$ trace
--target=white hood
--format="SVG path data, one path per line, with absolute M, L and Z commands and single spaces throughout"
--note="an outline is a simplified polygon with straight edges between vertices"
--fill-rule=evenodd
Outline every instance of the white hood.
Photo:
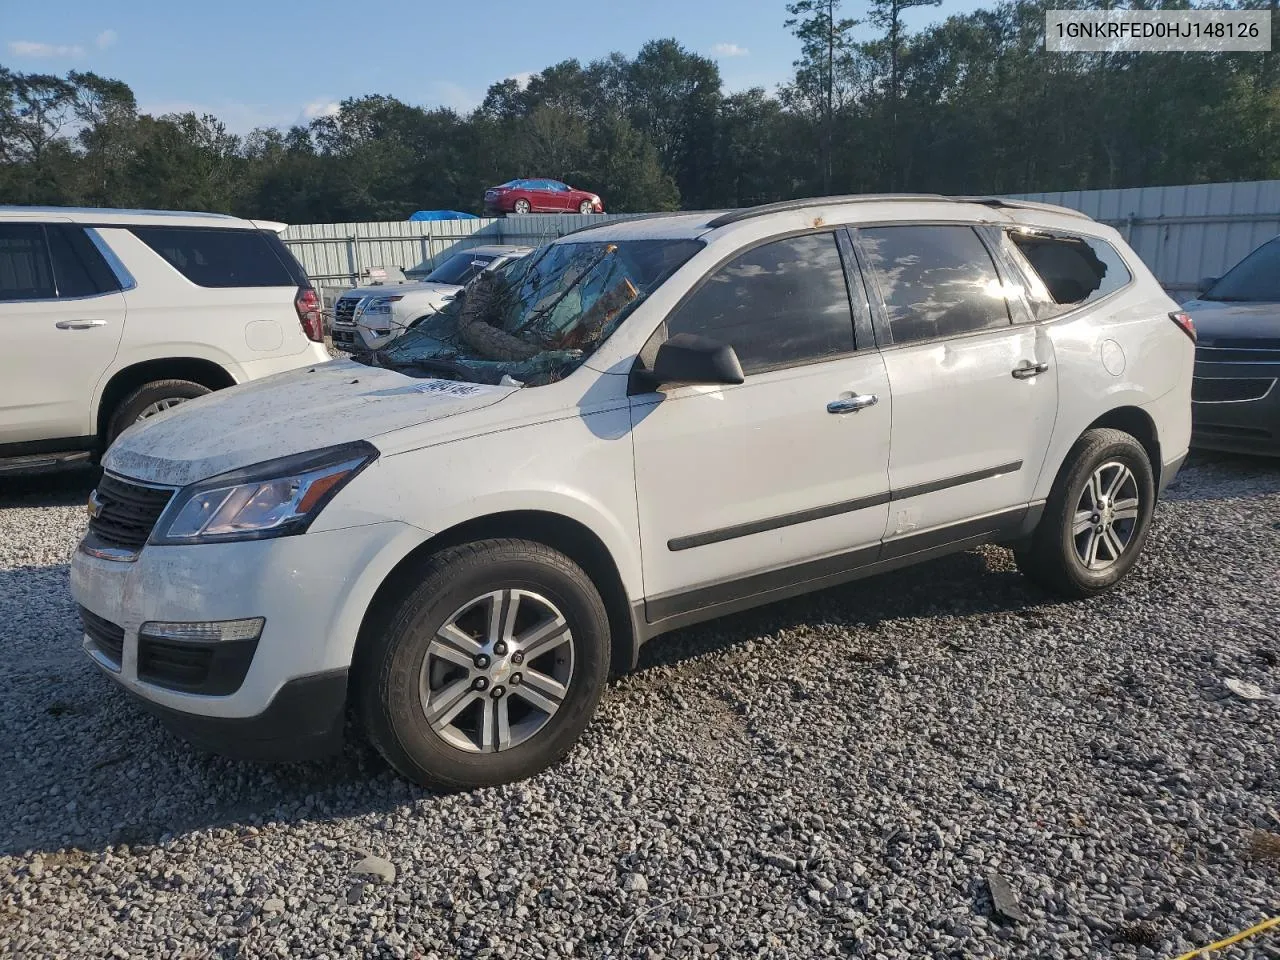
M 264 461 L 355 440 L 373 440 L 380 434 L 485 407 L 505 398 L 520 388 L 418 378 L 345 360 L 329 362 L 254 381 L 208 395 L 136 424 L 120 436 L 103 457 L 104 469 L 139 480 L 180 486 Z

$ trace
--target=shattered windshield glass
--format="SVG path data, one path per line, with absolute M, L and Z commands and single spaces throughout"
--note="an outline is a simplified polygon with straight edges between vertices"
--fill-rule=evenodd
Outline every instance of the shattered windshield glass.
M 356 359 L 413 375 L 450 378 L 482 383 L 537 386 L 557 381 L 578 367 L 616 328 L 623 318 L 703 246 L 699 240 L 622 240 L 555 243 L 491 272 L 483 273 L 437 313 L 428 316 L 384 348 Z

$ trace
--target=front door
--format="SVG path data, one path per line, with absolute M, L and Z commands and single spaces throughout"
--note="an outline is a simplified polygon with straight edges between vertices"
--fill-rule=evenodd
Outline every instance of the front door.
M 6 346 L 0 352 L 0 444 L 85 437 L 97 432 L 91 416 L 92 397 L 99 382 L 112 363 L 123 331 L 126 305 L 118 283 L 81 227 L 70 223 L 7 223 L 0 223 L 0 326 Z
M 893 438 L 888 470 L 892 495 L 886 531 L 885 557 L 1016 525 L 1036 486 L 1045 458 L 1057 411 L 1057 382 L 1052 343 L 1034 323 L 1012 322 L 1022 314 L 1010 311 L 1010 285 L 1004 283 L 987 248 L 971 226 L 953 225 L 899 225 L 858 229 L 858 247 L 868 263 L 872 290 L 879 290 L 879 317 L 884 359 L 894 402 Z
M 673 312 L 650 345 L 677 333 L 694 333 L 732 344 L 747 376 L 741 386 L 680 386 L 631 398 L 636 482 L 648 620 L 654 623 L 747 595 L 761 594 L 876 559 L 886 521 L 891 404 L 885 366 L 875 347 L 855 343 L 853 317 L 840 250 L 833 232 L 815 232 L 755 246 L 713 272 Z

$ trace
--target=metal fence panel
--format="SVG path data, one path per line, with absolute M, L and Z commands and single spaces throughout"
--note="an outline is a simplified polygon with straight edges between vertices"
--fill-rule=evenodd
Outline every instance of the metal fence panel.
M 1280 234 L 1280 181 L 1251 182 L 1010 195 L 1015 197 L 1071 207 L 1118 228 L 1161 283 L 1175 296 L 1190 297 L 1201 277 L 1221 275 L 1265 240 Z M 560 215 L 530 215 L 437 222 L 408 221 L 293 225 L 283 232 L 283 238 L 328 300 L 332 292 L 353 286 L 368 267 L 394 265 L 413 273 L 425 273 L 452 253 L 480 244 L 503 243 L 535 246 L 587 225 L 663 214 Z

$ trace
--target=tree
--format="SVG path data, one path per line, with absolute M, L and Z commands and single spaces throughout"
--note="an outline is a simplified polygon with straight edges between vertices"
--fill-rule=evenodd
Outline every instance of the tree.
M 898 183 L 900 159 L 899 127 L 900 77 L 900 66 L 903 50 L 901 15 L 904 10 L 920 6 L 939 6 L 942 0 L 870 0 L 870 21 L 886 32 L 882 43 L 886 47 L 889 64 L 888 89 L 888 111 L 890 119 L 890 184 L 892 189 Z
M 842 0 L 793 0 L 786 8 L 791 17 L 783 22 L 802 43 L 802 56 L 792 65 L 797 69 L 793 87 L 801 99 L 819 106 L 822 116 L 821 161 L 821 180 L 823 194 L 831 192 L 834 128 L 837 105 L 842 106 L 847 87 L 838 77 L 849 75 L 853 48 L 852 30 L 861 22 L 850 18 L 836 18 Z

